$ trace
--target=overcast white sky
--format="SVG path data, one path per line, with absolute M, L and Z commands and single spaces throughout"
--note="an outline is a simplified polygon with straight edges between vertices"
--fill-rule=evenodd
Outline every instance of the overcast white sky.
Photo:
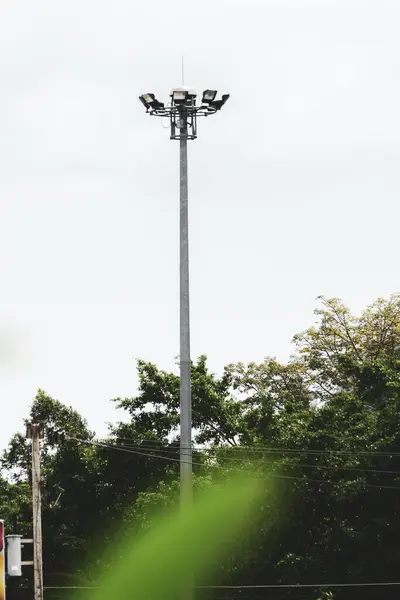
M 148 118 L 136 97 L 151 90 L 165 100 L 172 86 L 181 84 L 181 54 L 185 56 L 186 82 L 200 91 L 212 87 L 232 96 L 219 115 L 200 123 L 198 140 L 190 144 L 190 184 L 192 356 L 206 353 L 215 372 L 231 361 L 260 361 L 268 354 L 287 359 L 292 335 L 312 324 L 316 295 L 340 296 L 356 312 L 375 299 L 399 291 L 400 2 L 339 0 L 241 0 L 133 2 L 129 0 L 2 0 L 0 7 L 0 334 L 1 449 L 22 422 L 38 387 L 80 411 L 101 435 L 106 421 L 117 417 L 109 399 L 136 393 L 135 358 L 142 357 L 170 370 L 178 353 L 178 146 L 156 120 Z

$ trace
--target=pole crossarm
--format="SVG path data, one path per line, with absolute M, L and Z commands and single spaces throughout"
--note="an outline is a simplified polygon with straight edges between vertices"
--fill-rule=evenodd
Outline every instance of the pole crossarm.
M 175 106 L 168 106 L 166 107 L 153 109 L 149 108 L 145 112 L 151 116 L 166 117 L 171 117 L 172 114 L 179 117 L 180 113 L 179 107 Z M 197 116 L 202 116 L 206 117 L 216 113 L 218 110 L 215 108 L 207 106 L 194 106 L 186 105 L 185 107 L 189 115 L 194 114 Z
M 181 140 L 183 135 L 185 136 L 187 140 L 193 140 L 197 138 L 197 117 L 207 117 L 217 112 L 217 109 L 210 107 L 185 105 L 183 106 L 171 106 L 162 108 L 148 109 L 146 111 L 150 116 L 165 117 L 169 118 L 171 131 L 170 140 Z M 186 129 L 185 134 L 183 133 L 183 129 Z

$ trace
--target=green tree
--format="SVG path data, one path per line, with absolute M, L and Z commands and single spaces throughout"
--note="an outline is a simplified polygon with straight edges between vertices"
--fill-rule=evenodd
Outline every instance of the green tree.
M 261 363 L 227 365 L 220 377 L 209 371 L 205 355 L 192 364 L 192 392 L 194 435 L 194 466 L 196 487 L 215 485 L 226 472 L 255 470 L 276 482 L 273 491 L 261 498 L 257 545 L 249 548 L 243 535 L 241 560 L 231 558 L 220 574 L 220 582 L 241 584 L 382 581 L 396 580 L 400 554 L 397 541 L 400 535 L 398 495 L 400 484 L 400 298 L 397 294 L 385 300 L 380 298 L 357 317 L 338 299 L 321 298 L 313 327 L 294 337 L 295 351 L 287 365 L 268 357 Z M 91 581 L 98 567 L 85 560 L 88 550 L 100 542 L 113 552 L 112 538 L 120 525 L 128 536 L 151 524 L 151 517 L 158 506 L 168 506 L 176 501 L 179 484 L 179 376 L 163 371 L 150 362 L 138 361 L 139 387 L 136 397 L 113 400 L 116 407 L 124 409 L 130 420 L 112 425 L 109 436 L 99 445 L 81 415 L 39 391 L 28 418 L 45 424 L 47 434 L 43 446 L 45 550 L 47 577 L 58 575 L 58 580 L 66 583 L 66 573 L 79 572 L 78 564 L 86 564 L 80 574 L 82 581 Z M 28 535 L 31 517 L 29 478 L 31 449 L 23 434 L 14 435 L 2 460 L 3 476 L 0 480 L 1 509 L 11 527 L 17 517 L 19 532 Z M 378 590 L 351 588 L 320 591 L 317 584 L 307 597 L 313 600 L 320 598 L 372 600 Z M 294 590 L 280 591 L 280 596 L 296 600 Z M 64 442 L 56 435 L 60 428 L 67 433 Z M 389 588 L 378 596 L 391 599 Z
M 137 366 L 139 381 L 139 388 L 136 398 L 114 399 L 116 406 L 127 411 L 132 418 L 131 433 L 138 439 L 155 439 L 167 445 L 170 440 L 178 438 L 179 412 L 179 376 L 158 369 L 154 364 L 139 360 Z M 194 441 L 199 444 L 207 443 L 236 445 L 238 433 L 241 429 L 240 415 L 242 406 L 231 396 L 232 378 L 227 368 L 220 378 L 208 371 L 206 356 L 201 356 L 196 363 L 192 364 L 192 405 L 194 434 Z M 127 432 L 122 425 L 113 431 L 118 436 L 121 431 Z

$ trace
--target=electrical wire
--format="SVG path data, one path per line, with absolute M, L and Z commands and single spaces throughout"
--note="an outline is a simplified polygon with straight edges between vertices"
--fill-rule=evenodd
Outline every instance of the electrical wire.
M 261 452 L 262 453 L 267 452 L 280 454 L 284 453 L 303 454 L 311 454 L 320 455 L 325 454 L 329 455 L 334 454 L 349 456 L 373 456 L 400 457 L 400 452 L 387 452 L 359 450 L 348 451 L 340 450 L 320 450 L 291 448 L 281 448 L 265 446 L 230 446 L 219 446 L 215 448 L 232 451 L 254 452 L 255 453 Z M 125 438 L 117 436 L 113 439 L 124 441 L 133 442 L 133 438 Z M 214 448 L 206 448 L 194 445 L 193 449 L 203 450 L 208 451 L 216 449 Z M 149 443 L 159 444 L 163 442 L 156 440 L 146 439 L 144 442 Z
M 217 589 L 238 590 L 247 589 L 284 589 L 319 588 L 333 588 L 378 587 L 400 586 L 400 582 L 364 582 L 360 583 L 324 583 L 302 584 L 271 584 L 249 585 L 230 585 L 208 586 L 194 586 L 195 589 L 208 589 L 212 590 Z M 99 586 L 46 586 L 44 590 L 57 589 L 99 589 Z
M 322 588 L 326 589 L 333 588 L 356 588 L 379 587 L 395 587 L 400 586 L 400 582 L 362 582 L 360 583 L 338 583 L 282 584 L 239 585 L 199 586 L 195 586 L 196 589 L 223 590 L 239 590 L 262 589 L 299 589 Z M 175 462 L 191 462 L 182 460 L 169 456 L 161 456 L 118 446 L 101 443 L 101 442 L 85 440 L 70 436 L 66 436 L 66 439 L 89 445 L 111 450 L 116 450 L 146 457 Z M 272 474 L 273 477 L 293 480 L 310 481 L 325 484 L 332 484 L 336 482 Z M 44 590 L 79 589 L 98 589 L 98 586 L 45 586 Z M 373 485 L 367 484 L 366 487 L 370 487 L 388 489 L 395 489 L 400 490 L 400 487 Z M 206 465 L 217 468 L 222 468 L 218 465 Z M 192 463 L 201 466 L 205 466 L 200 463 Z M 151 451 L 158 451 L 155 448 Z
M 163 121 L 163 119 L 166 117 L 161 117 L 160 122 L 162 128 L 165 129 L 170 129 L 171 126 L 169 122 L 167 126 L 164 126 Z M 171 107 L 173 103 L 169 102 L 167 103 L 167 107 Z
M 349 466 L 338 466 L 311 464 L 300 463 L 294 466 L 297 467 L 315 469 L 339 471 L 343 471 L 380 474 L 399 475 L 400 477 L 400 471 L 396 470 L 365 468 L 358 466 L 353 467 Z M 156 448 L 141 444 L 123 444 L 116 446 L 119 448 L 153 452 L 157 452 L 163 454 L 179 455 L 180 451 L 180 447 L 162 447 Z M 226 448 L 223 447 L 218 447 L 205 449 L 201 449 L 197 447 L 192 447 L 192 451 L 211 452 L 216 453 Z M 235 461 L 246 460 L 241 457 L 230 457 L 218 455 L 218 460 L 229 461 Z M 264 464 L 268 461 L 265 458 L 263 459 L 252 460 L 252 464 Z M 241 448 L 244 453 L 247 448 Z M 121 440 L 129 438 L 117 438 Z M 233 450 L 235 448 L 229 448 Z
M 299 584 L 265 584 L 261 585 L 223 586 L 195 586 L 199 589 L 265 589 L 269 589 L 290 588 L 294 589 L 305 588 L 338 588 L 361 587 L 375 587 L 400 586 L 400 582 L 373 582 L 369 583 L 331 583 Z
M 315 469 L 339 471 L 345 471 L 365 473 L 365 472 L 379 474 L 387 474 L 400 476 L 400 471 L 394 470 L 379 469 L 345 466 L 338 466 L 311 464 L 300 463 L 293 466 Z M 120 448 L 138 450 L 143 450 L 151 452 L 157 452 L 163 454 L 179 455 L 181 449 L 172 447 L 162 448 L 156 448 L 143 445 L 123 444 L 116 447 Z M 246 460 L 246 457 L 236 457 L 218 456 L 218 460 L 229 461 L 233 461 L 237 462 L 241 460 Z M 252 464 L 264 464 L 268 462 L 266 459 L 257 459 L 255 460 L 251 459 Z M 219 447 L 214 449 L 208 449 L 208 452 L 217 452 L 221 449 Z M 191 448 L 195 451 L 199 451 L 195 448 Z M 203 451 L 207 452 L 207 448 Z
M 115 450 L 146 457 L 169 461 L 170 462 L 186 464 L 191 464 L 197 466 L 213 468 L 223 470 L 234 471 L 244 473 L 244 469 L 226 469 L 219 465 L 204 465 L 204 464 L 192 461 L 185 461 L 178 458 L 167 456 L 161 456 L 157 455 L 124 448 L 118 446 L 108 445 L 98 442 L 78 439 L 67 435 L 66 438 L 74 441 L 111 450 Z M 270 473 L 269 476 L 278 479 L 317 483 L 320 484 L 329 484 L 334 485 L 340 482 L 315 479 L 311 478 Z M 372 484 L 365 484 L 366 488 L 385 489 L 400 490 L 400 486 L 396 486 Z

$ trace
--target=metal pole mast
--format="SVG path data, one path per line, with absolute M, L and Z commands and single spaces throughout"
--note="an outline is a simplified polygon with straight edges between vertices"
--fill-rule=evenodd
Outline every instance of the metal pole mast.
M 204 90 L 200 106 L 196 104 L 197 93 L 191 88 L 183 85 L 172 90 L 170 95 L 171 101 L 167 106 L 158 100 L 153 93 L 146 93 L 139 97 L 141 104 L 146 108 L 146 112 L 153 116 L 170 118 L 170 140 L 179 140 L 180 144 L 180 501 L 182 514 L 190 511 L 193 503 L 192 452 L 192 417 L 191 394 L 190 320 L 189 285 L 189 245 L 188 222 L 188 168 L 187 141 L 197 139 L 197 117 L 207 117 L 216 113 L 223 107 L 229 98 L 229 94 L 222 95 L 222 99 L 216 99 L 217 90 Z M 183 582 L 184 600 L 193 600 L 193 579 L 192 574 L 188 573 L 187 582 Z M 183 60 L 182 58 L 182 84 L 184 79 Z
M 183 106 L 180 112 L 180 454 L 181 508 L 189 508 L 192 502 L 192 442 L 191 435 L 192 421 L 191 398 L 191 369 L 190 346 L 190 315 L 189 292 L 189 246 L 188 223 L 188 158 L 187 154 L 188 126 L 187 111 Z
M 181 511 L 191 507 L 193 499 L 192 460 L 192 427 L 191 382 L 190 333 L 189 274 L 188 211 L 188 170 L 187 141 L 197 139 L 197 117 L 207 117 L 216 113 L 223 107 L 229 98 L 229 94 L 222 95 L 222 99 L 216 99 L 217 90 L 204 90 L 200 106 L 196 104 L 197 94 L 191 87 L 183 86 L 172 90 L 170 95 L 171 101 L 167 106 L 158 100 L 152 92 L 138 97 L 148 114 L 159 117 L 167 117 L 170 121 L 171 140 L 179 140 L 180 144 L 180 475 Z M 184 79 L 183 61 L 182 57 L 182 79 Z

